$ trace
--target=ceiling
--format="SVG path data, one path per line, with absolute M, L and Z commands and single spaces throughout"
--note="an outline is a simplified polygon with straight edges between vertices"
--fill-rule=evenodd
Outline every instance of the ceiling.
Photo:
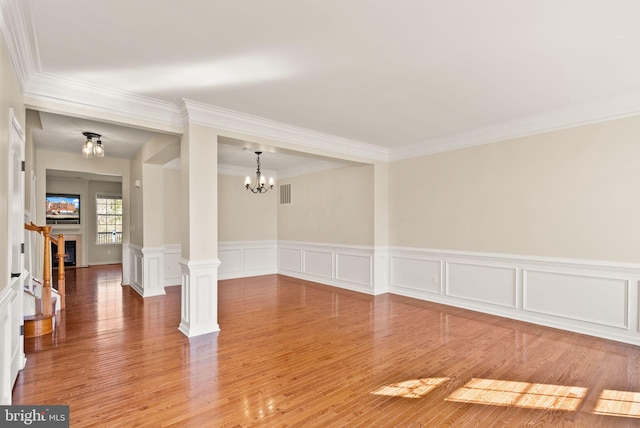
M 96 2 L 81 0 L 1 0 L 5 24 L 23 27 L 26 43 L 17 43 L 21 84 L 32 94 L 47 93 L 42 82 L 56 82 L 92 88 L 107 88 L 115 94 L 126 94 L 175 105 L 185 99 L 385 150 L 393 160 L 405 152 L 443 150 L 640 112 L 640 25 L 640 2 L 633 0 L 525 0 L 516 2 L 505 0 L 411 0 L 358 2 L 294 0 L 234 1 L 190 0 L 107 0 Z M 36 143 L 40 146 L 63 149 L 66 140 L 69 150 L 80 150 L 81 130 L 104 131 L 107 154 L 126 156 L 149 137 L 146 131 L 120 129 L 114 125 L 88 123 L 75 118 L 45 117 Z M 293 161 L 287 168 L 304 163 L 306 156 Z M 4 30 L 5 39 L 22 33 Z M 23 19 L 13 18 L 9 12 L 19 10 Z M 227 156 L 235 159 L 243 156 L 238 152 Z

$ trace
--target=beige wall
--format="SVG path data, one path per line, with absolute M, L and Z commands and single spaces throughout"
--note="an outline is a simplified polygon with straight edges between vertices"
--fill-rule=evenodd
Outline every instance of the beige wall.
M 278 205 L 278 240 L 369 246 L 374 244 L 374 191 L 373 186 L 374 168 L 371 164 L 364 166 L 351 166 L 280 180 L 277 185 L 291 183 L 292 204 Z
M 163 174 L 164 194 L 163 198 L 164 226 L 164 244 L 181 244 L 180 228 L 181 218 L 180 197 L 180 169 L 163 168 Z
M 224 175 L 218 175 L 218 238 L 220 242 L 238 241 L 277 240 L 277 186 L 266 194 L 258 195 L 251 193 L 243 187 L 244 177 Z
M 14 73 L 6 51 L 4 41 L 0 39 L 0 86 L 1 90 L 0 103 L 0 151 L 0 219 L 7 219 L 9 211 L 8 194 L 8 178 L 7 174 L 9 153 L 9 109 L 13 107 L 15 116 L 25 131 L 25 112 L 22 95 L 19 84 Z M 10 275 L 10 266 L 9 253 L 7 244 L 9 237 L 8 222 L 3 220 L 0 224 L 0 279 L 0 291 L 8 285 L 8 279 Z
M 164 213 L 164 186 L 163 179 L 164 175 L 162 166 L 148 163 L 142 164 L 143 172 L 142 186 L 143 202 L 143 221 L 142 221 L 144 248 L 161 248 L 164 244 L 164 228 L 165 224 Z
M 633 117 L 568 129 L 486 145 L 395 162 L 390 167 L 390 246 L 400 246 L 630 262 L 640 262 L 640 228 L 637 223 L 640 218 L 640 169 L 637 164 L 640 157 L 640 117 Z
M 131 159 L 130 166 L 130 173 L 131 179 L 129 184 L 131 197 L 131 203 L 129 208 L 131 221 L 130 230 L 130 243 L 141 248 L 144 246 L 143 235 L 144 235 L 143 220 L 143 188 L 144 184 L 143 179 L 142 149 Z M 139 182 L 139 186 L 135 185 Z

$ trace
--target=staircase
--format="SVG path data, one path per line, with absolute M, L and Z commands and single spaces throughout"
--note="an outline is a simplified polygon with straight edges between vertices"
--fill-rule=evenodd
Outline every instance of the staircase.
M 64 309 L 65 303 L 64 238 L 61 233 L 57 239 L 50 236 L 51 226 L 40 226 L 25 223 L 25 229 L 44 235 L 44 256 L 43 277 L 42 281 L 31 277 L 24 290 L 23 310 L 24 318 L 24 337 L 37 337 L 52 333 L 55 327 L 54 318 L 58 310 Z M 51 260 L 51 242 L 57 243 L 58 252 L 58 273 L 57 278 L 58 290 L 52 289 L 51 282 L 52 265 Z

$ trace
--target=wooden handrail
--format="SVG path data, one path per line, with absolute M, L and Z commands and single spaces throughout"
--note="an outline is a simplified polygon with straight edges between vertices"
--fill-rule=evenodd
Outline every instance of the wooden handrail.
M 50 243 L 53 242 L 57 244 L 58 272 L 58 291 L 60 295 L 60 305 L 61 309 L 65 309 L 65 279 L 64 260 L 65 256 L 64 249 L 64 238 L 63 234 L 59 234 L 57 239 L 50 236 L 51 226 L 38 226 L 32 223 L 25 223 L 24 229 L 42 234 L 44 238 L 44 256 L 43 277 L 42 302 L 42 311 L 44 316 L 52 316 L 51 289 L 51 275 L 52 269 L 50 251 Z

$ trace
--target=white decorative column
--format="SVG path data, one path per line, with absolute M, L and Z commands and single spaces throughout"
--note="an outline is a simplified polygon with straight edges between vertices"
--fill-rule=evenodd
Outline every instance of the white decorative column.
M 388 240 L 389 220 L 388 210 L 389 202 L 389 168 L 388 163 L 382 162 L 375 162 L 374 167 L 374 261 L 373 293 L 377 295 L 388 292 L 389 284 L 389 256 L 388 252 L 389 244 Z
M 192 103 L 185 101 L 183 107 L 185 122 L 181 145 L 181 167 L 182 247 L 181 276 L 182 294 L 180 331 L 189 337 L 220 331 L 217 320 L 218 310 L 218 269 L 219 263 L 217 249 L 218 245 L 217 180 L 217 146 L 218 132 L 199 120 L 197 109 Z

